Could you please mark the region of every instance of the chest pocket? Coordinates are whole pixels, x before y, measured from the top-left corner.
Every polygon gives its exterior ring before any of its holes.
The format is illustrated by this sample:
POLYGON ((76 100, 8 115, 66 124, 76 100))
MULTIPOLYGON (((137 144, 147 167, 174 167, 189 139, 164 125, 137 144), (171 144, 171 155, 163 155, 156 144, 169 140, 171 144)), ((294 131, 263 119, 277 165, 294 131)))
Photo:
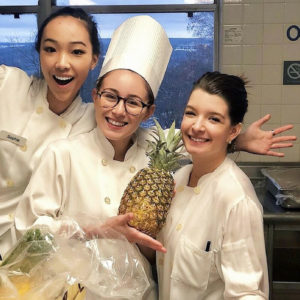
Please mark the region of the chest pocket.
POLYGON ((213 251, 205 251, 200 249, 189 240, 182 237, 179 242, 175 254, 174 259, 174 263, 171 278, 175 285, 178 280, 181 286, 183 284, 194 288, 200 292, 206 290, 207 288, 210 273, 213 262, 214 255, 213 251))

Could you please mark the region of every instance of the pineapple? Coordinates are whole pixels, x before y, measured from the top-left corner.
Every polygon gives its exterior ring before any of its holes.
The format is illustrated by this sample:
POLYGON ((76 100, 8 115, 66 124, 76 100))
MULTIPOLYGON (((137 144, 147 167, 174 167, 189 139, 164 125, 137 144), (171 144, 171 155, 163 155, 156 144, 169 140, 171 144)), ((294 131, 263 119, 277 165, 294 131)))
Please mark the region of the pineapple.
POLYGON ((139 171, 133 178, 128 185, 123 194, 119 208, 119 214, 124 214, 130 212, 134 212, 134 219, 128 223, 140 231, 149 235, 154 238, 161 229, 165 222, 170 204, 174 193, 174 180, 172 174, 179 166, 179 160, 184 156, 176 151, 183 147, 180 130, 175 134, 175 121, 172 125, 166 138, 163 130, 158 122, 155 120, 156 127, 152 134, 154 141, 147 141, 151 149, 146 153, 149 158, 149 166, 139 171))

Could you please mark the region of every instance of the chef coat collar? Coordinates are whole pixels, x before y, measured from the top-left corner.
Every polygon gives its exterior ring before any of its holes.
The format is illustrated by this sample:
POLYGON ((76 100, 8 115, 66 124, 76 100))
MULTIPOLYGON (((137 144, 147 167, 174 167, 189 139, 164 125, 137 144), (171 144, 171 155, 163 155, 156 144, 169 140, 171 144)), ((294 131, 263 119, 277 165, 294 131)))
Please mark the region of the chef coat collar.
POLYGON ((63 112, 63 113, 59 115, 65 120, 73 124, 80 120, 85 111, 84 106, 89 105, 94 105, 91 103, 92 104, 83 103, 82 100, 81 96, 78 94, 71 104, 67 109, 67 110, 63 112))
MULTIPOLYGON (((104 135, 100 128, 98 127, 96 128, 95 128, 97 135, 96 133, 97 139, 97 143, 102 152, 104 151, 105 157, 111 159, 112 161, 115 154, 115 153, 114 149, 112 145, 109 141, 104 135)), ((126 153, 124 161, 128 160, 131 158, 135 157, 138 150, 138 140, 139 130, 140 132, 139 128, 136 133, 132 136, 133 143, 126 153)))
MULTIPOLYGON (((72 125, 79 121, 83 115, 88 104, 87 103, 83 103, 80 94, 78 94, 69 107, 61 114, 59 116, 72 125)), ((47 93, 48 87, 46 81, 43 79, 33 78, 33 91, 32 93, 36 95, 40 102, 44 105, 49 109, 49 104, 47 100, 47 93)), ((56 114, 51 111, 53 114, 57 116, 57 114, 56 114)), ((94 104, 89 104, 92 105, 94 104)))
MULTIPOLYGON (((198 181, 197 186, 201 185, 204 182, 210 178, 217 175, 218 173, 222 172, 224 168, 228 169, 228 162, 232 160, 228 157, 225 157, 224 161, 213 171, 202 176, 201 177, 198 181)), ((187 175, 185 184, 187 186, 189 178, 189 176, 192 170, 193 166, 192 164, 187 166, 186 165, 185 171, 187 175)))

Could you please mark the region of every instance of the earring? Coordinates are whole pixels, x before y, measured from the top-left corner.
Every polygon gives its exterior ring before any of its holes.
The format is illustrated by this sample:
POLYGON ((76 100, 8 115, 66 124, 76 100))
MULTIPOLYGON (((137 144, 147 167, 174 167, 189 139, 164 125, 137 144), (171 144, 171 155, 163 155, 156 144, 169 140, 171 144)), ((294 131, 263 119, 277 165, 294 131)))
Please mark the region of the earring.
POLYGON ((228 143, 230 145, 232 143, 231 139, 228 143))

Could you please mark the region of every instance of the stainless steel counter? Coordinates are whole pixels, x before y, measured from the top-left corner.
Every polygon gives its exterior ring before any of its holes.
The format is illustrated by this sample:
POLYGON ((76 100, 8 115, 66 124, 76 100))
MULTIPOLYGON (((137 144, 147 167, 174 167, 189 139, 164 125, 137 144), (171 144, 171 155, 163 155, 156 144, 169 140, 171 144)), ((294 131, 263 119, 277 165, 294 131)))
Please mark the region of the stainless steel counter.
POLYGON ((263 168, 278 166, 287 167, 300 167, 300 163, 276 164, 263 164, 245 163, 239 165, 250 178, 255 188, 258 197, 264 208, 264 225, 267 257, 268 261, 270 288, 270 299, 275 300, 283 299, 288 300, 300 299, 300 213, 300 209, 286 209, 276 204, 276 199, 271 193, 266 190, 266 181, 260 170, 263 168))

